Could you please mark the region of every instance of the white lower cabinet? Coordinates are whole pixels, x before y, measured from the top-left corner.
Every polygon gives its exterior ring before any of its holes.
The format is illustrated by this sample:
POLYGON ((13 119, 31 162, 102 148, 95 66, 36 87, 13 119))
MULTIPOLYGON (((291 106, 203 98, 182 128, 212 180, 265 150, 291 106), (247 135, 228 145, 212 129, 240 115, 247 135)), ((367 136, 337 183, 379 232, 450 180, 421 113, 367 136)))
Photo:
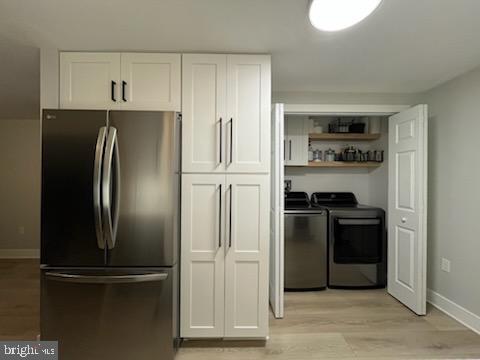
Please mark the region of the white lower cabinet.
POLYGON ((182 175, 182 204, 181 297, 181 336, 185 338, 210 338, 214 337, 235 338, 265 338, 268 334, 268 280, 269 226, 269 175, 203 174, 182 175))

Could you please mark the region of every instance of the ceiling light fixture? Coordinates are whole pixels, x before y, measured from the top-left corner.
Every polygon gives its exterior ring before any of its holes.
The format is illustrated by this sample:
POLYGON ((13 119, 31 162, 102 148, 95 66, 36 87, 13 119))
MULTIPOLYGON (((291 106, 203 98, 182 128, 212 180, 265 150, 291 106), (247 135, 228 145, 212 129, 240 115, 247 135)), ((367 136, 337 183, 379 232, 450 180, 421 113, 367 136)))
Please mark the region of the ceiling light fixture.
POLYGON ((382 0, 311 0, 309 11, 309 16, 311 24, 316 28, 323 31, 329 31, 329 32, 342 30, 352 26, 360 22, 368 16, 378 7, 382 0))

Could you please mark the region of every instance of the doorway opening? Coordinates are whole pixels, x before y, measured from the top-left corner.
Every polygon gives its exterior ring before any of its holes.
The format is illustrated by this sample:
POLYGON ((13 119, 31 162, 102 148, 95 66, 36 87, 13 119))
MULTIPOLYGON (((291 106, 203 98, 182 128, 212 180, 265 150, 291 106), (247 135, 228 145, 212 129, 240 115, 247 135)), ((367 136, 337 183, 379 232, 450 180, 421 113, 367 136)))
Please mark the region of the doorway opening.
MULTIPOLYGON (((333 289, 343 289, 344 296, 351 296, 367 289, 377 289, 369 293, 380 298, 389 294, 419 315, 426 314, 426 224, 427 106, 403 107, 372 106, 367 113, 364 106, 355 111, 355 106, 330 106, 327 111, 319 111, 319 106, 285 106, 278 104, 273 107, 271 260, 270 299, 275 318, 284 318, 284 298, 308 298, 311 291, 316 291, 316 296, 331 296, 333 289), (285 290, 299 292, 285 294, 285 290)), ((343 290, 335 290, 335 295, 339 297, 343 290)))

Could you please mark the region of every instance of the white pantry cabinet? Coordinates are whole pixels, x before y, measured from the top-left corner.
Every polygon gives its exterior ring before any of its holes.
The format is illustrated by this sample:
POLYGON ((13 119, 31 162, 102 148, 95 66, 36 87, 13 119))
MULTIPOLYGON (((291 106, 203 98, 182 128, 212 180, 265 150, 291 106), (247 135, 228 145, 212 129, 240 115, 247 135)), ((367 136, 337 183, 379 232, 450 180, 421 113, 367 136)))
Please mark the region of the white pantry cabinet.
POLYGON ((113 109, 138 110, 181 111, 181 54, 145 53, 103 53, 61 52, 60 57, 60 107, 67 109, 113 109))
POLYGON ((271 74, 270 55, 232 55, 186 54, 183 58, 183 101, 182 105, 183 117, 183 172, 268 173, 270 168, 270 118, 271 96, 271 74))
POLYGON ((265 338, 268 334, 268 280, 269 226, 269 175, 231 174, 187 174, 182 176, 182 210, 181 293, 181 337, 188 338, 222 337, 229 338, 265 338))
POLYGON ((304 166, 308 165, 308 145, 309 137, 308 139, 307 119, 293 117, 285 119, 285 134, 284 155, 285 165, 290 166, 304 166))

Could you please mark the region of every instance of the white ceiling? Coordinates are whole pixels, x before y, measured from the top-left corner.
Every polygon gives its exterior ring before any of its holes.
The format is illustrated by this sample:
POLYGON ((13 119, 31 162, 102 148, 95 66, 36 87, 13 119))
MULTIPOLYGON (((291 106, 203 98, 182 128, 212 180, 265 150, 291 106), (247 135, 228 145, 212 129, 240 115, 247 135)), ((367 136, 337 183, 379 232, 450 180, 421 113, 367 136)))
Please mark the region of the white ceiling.
POLYGON ((39 81, 20 73, 24 71, 38 77, 38 71, 30 68, 38 65, 38 53, 32 49, 45 46, 68 50, 109 50, 215 52, 260 52, 273 54, 273 91, 370 92, 409 93, 423 91, 476 67, 480 62, 480 0, 385 0, 375 13, 357 26, 338 33, 320 33, 310 25, 307 18, 308 0, 88 0, 75 1, 55 0, 0 0, 0 52, 2 64, 0 78, 7 74, 11 83, 0 87, 0 99, 11 93, 17 96, 24 94, 27 100, 32 98, 32 84, 39 81))

